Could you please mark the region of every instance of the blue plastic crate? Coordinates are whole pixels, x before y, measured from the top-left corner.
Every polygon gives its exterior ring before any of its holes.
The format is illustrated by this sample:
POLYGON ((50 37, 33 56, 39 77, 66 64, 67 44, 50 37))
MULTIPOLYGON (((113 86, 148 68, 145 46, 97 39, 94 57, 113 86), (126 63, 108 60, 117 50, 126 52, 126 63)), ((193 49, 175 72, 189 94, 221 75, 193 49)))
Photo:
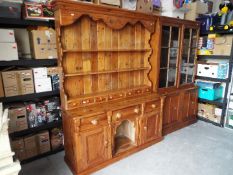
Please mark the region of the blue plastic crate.
POLYGON ((216 100, 220 98, 222 98, 223 91, 223 87, 221 86, 219 87, 214 89, 208 88, 203 88, 199 87, 198 90, 198 97, 203 99, 210 100, 216 100))
POLYGON ((213 89, 220 87, 221 83, 213 82, 203 81, 197 80, 196 83, 196 85, 200 87, 200 88, 204 88, 213 89))

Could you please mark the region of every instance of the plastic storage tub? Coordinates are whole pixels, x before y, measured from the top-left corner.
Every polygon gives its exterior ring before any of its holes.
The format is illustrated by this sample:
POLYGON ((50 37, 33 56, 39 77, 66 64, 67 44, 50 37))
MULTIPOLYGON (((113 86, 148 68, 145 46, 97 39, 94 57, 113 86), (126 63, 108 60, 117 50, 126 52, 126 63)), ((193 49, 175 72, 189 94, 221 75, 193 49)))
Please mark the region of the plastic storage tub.
POLYGON ((210 100, 216 100, 220 98, 222 98, 223 91, 223 87, 221 85, 220 87, 212 89, 213 88, 205 88, 199 87, 198 90, 198 97, 203 99, 210 100))
POLYGON ((196 85, 200 87, 201 88, 211 88, 212 89, 220 87, 221 83, 212 82, 204 81, 197 80, 196 83, 196 85))

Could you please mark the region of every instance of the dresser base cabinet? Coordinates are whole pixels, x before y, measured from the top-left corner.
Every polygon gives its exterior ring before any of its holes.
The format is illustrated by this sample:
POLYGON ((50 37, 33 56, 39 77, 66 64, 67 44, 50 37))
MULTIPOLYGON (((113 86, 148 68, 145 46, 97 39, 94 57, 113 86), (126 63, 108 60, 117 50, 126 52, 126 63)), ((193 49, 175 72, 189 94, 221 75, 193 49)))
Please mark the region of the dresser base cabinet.
POLYGON ((163 135, 169 134, 170 133, 187 126, 196 122, 197 118, 198 94, 197 88, 192 88, 190 89, 186 89, 170 94, 166 95, 165 103, 164 105, 163 126, 163 135))

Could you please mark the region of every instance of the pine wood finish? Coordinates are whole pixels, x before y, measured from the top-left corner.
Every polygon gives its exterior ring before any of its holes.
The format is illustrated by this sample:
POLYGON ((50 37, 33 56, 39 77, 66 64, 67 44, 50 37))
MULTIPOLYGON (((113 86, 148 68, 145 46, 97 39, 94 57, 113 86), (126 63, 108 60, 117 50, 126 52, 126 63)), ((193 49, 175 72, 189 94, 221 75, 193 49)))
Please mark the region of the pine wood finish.
MULTIPOLYGON (((55 0, 55 19, 59 57, 59 65, 61 69, 61 98, 63 114, 63 126, 65 138, 65 159, 74 174, 82 175, 91 173, 99 169, 162 140, 162 124, 164 128, 164 134, 187 125, 195 121, 197 102, 196 89, 193 84, 189 82, 190 76, 186 75, 181 77, 181 66, 189 67, 189 64, 181 65, 181 56, 185 48, 181 45, 182 38, 187 38, 189 34, 183 35, 186 25, 197 28, 196 24, 185 21, 174 20, 147 14, 120 9, 64 0, 55 0), (167 56, 171 54, 177 54, 175 59, 171 58, 166 66, 161 67, 166 52, 167 56), (166 25, 170 33, 174 30, 171 26, 176 26, 175 34, 163 35, 163 25, 166 25), (168 79, 163 73, 169 72, 172 67, 172 74, 177 76, 168 79), (162 45, 164 41, 170 41, 166 46, 162 45), (183 104, 185 98, 189 100, 188 104, 183 104), (164 82, 164 77, 169 80, 164 82), (162 52, 163 48, 168 51, 162 52), (161 73, 161 69, 166 70, 161 73)), ((191 40, 184 40, 189 43, 187 62, 193 65, 196 63, 190 63, 191 40)))
POLYGON ((153 89, 156 76, 152 70, 153 62, 157 52, 153 52, 152 41, 152 35, 157 33, 155 26, 158 17, 151 15, 119 9, 69 1, 57 0, 55 4, 56 27, 59 52, 59 64, 62 72, 61 97, 63 113, 63 124, 65 139, 65 160, 72 170, 74 174, 88 174, 124 157, 162 140, 162 123, 164 96, 158 95, 153 89))
POLYGON ((156 56, 160 58, 157 62, 159 71, 158 74, 159 77, 154 84, 159 93, 166 95, 165 106, 164 104, 163 127, 163 135, 167 134, 190 124, 196 122, 197 106, 197 101, 198 95, 197 88, 194 84, 194 77, 196 73, 196 60, 197 44, 199 33, 199 23, 183 20, 179 20, 171 18, 165 17, 160 17, 159 20, 158 30, 160 31, 160 36, 159 40, 161 44, 156 56))

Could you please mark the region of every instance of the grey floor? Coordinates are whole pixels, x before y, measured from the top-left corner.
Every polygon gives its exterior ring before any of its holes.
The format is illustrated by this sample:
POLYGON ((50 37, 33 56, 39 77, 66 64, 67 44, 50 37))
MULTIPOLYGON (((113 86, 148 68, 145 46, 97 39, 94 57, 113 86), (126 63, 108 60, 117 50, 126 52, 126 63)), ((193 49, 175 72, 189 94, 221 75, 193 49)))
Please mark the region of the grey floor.
MULTIPOLYGON (((148 148, 111 165, 93 174, 94 175, 233 175, 233 131, 231 130, 220 128, 200 121, 195 124, 173 133, 165 137, 163 141, 148 148)), ((21 175, 71 175, 70 171, 63 160, 64 152, 62 152, 57 154, 41 159, 25 165, 22 168, 21 175)))

